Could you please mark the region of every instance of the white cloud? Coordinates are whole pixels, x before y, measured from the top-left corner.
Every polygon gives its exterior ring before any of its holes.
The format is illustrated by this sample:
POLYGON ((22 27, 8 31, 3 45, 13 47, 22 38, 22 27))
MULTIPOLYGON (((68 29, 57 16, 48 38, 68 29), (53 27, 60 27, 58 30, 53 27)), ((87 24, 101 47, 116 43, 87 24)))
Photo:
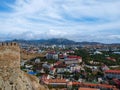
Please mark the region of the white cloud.
POLYGON ((109 38, 112 39, 119 39, 120 41, 120 35, 110 35, 109 38))
MULTIPOLYGON (((17 1, 13 4, 6 4, 10 7, 13 8, 13 12, 6 13, 2 12, 0 12, 0 30, 2 30, 1 34, 7 33, 6 34, 10 36, 8 37, 15 38, 23 38, 33 39, 59 37, 63 37, 81 41, 90 40, 96 40, 95 41, 106 38, 104 36, 104 35, 109 36, 110 31, 112 30, 116 30, 111 32, 115 35, 116 31, 118 32, 118 36, 120 33, 118 31, 120 28, 120 9, 119 11, 120 1, 118 0, 69 0, 15 0, 17 1), (99 32, 103 32, 102 34, 99 32), (94 39, 94 37, 98 38, 94 39)), ((111 37, 106 37, 107 40, 111 37)), ((115 39, 118 40, 118 38, 115 39)), ((112 38, 111 41, 112 43, 112 38)))

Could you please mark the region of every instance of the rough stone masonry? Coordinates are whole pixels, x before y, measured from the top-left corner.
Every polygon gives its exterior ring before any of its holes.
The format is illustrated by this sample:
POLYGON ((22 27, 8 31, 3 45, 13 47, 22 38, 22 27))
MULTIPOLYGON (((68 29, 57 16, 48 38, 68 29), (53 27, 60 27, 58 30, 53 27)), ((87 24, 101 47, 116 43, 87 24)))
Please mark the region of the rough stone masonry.
POLYGON ((43 86, 39 84, 39 80, 34 76, 29 75, 24 72, 20 70, 20 49, 18 44, 13 42, 11 43, 1 43, 0 46, 0 90, 46 90, 48 89, 43 86))

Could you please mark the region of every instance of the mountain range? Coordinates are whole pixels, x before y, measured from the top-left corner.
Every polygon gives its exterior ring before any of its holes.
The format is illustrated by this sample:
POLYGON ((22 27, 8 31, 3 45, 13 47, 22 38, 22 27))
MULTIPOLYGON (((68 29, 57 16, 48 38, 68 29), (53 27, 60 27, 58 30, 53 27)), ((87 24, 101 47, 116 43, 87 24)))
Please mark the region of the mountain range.
MULTIPOLYGON (((8 42, 15 42, 23 44, 25 43, 26 44, 32 44, 39 45, 37 44, 51 45, 55 45, 53 44, 58 45, 92 45, 103 44, 105 43, 93 42, 82 41, 84 42, 78 42, 71 40, 63 38, 53 38, 51 39, 46 39, 32 40, 20 40, 14 39, 16 40, 5 41, 8 42)), ((116 45, 120 45, 119 43, 113 43, 116 45)))

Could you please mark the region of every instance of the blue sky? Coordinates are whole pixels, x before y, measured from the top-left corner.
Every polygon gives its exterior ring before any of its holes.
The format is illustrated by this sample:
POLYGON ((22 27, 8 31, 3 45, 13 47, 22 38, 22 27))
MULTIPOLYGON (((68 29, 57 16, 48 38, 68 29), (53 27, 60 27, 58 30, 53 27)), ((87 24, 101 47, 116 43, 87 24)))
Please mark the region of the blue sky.
POLYGON ((94 41, 108 43, 120 43, 120 7, 120 0, 0 0, 0 40, 13 39, 39 39, 60 38, 65 38, 77 41, 94 41))

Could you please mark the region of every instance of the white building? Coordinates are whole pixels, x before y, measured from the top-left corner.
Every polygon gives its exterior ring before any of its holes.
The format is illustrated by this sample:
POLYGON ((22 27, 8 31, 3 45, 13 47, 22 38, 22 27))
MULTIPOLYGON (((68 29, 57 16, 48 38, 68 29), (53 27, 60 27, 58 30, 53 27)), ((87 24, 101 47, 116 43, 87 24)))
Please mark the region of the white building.
POLYGON ((101 54, 103 53, 99 51, 95 51, 94 54, 94 55, 97 54, 101 54))
POLYGON ((66 57, 64 61, 65 63, 66 64, 77 64, 82 62, 82 57, 78 56, 67 56, 67 59, 66 57))
POLYGON ((40 59, 35 59, 35 63, 40 63, 40 59))
POLYGON ((46 56, 47 59, 51 59, 58 60, 58 54, 54 52, 49 52, 51 53, 47 53, 46 56))
POLYGON ((120 70, 109 70, 105 71, 105 77, 114 78, 120 79, 120 70))

